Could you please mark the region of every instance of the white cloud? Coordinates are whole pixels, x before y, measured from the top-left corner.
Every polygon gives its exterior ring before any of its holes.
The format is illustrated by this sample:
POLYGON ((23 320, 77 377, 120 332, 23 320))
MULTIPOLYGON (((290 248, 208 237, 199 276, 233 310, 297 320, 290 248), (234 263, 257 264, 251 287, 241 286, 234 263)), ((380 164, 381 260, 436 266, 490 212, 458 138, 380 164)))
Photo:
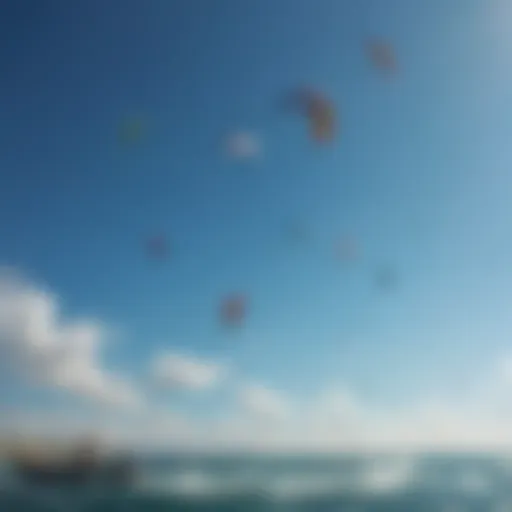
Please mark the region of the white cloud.
POLYGON ((101 403, 131 406, 140 402, 140 397, 134 388, 121 377, 106 371, 101 365, 97 352, 107 333, 105 327, 95 320, 71 321, 64 320, 59 314, 59 305, 56 297, 44 290, 33 285, 7 269, 0 272, 0 366, 4 374, 15 380, 22 380, 30 384, 63 389, 75 394, 101 403))
POLYGON ((344 419, 356 417, 360 412, 359 405, 354 395, 344 386, 330 386, 321 391, 311 405, 311 408, 315 414, 322 417, 327 416, 339 419, 344 419))
POLYGON ((254 135, 244 132, 237 132, 239 133, 234 133, 229 136, 226 141, 226 149, 229 155, 232 157, 240 159, 249 159, 257 156, 261 150, 260 143, 254 135))
MULTIPOLYGON (((504 418, 491 409, 481 409, 469 400, 464 403, 450 403, 446 400, 419 399, 408 407, 384 408, 365 402, 344 386, 337 388, 331 384, 310 400, 291 400, 282 393, 260 385, 253 384, 242 388, 237 396, 238 401, 227 415, 194 417, 185 413, 177 414, 169 410, 153 408, 127 422, 113 412, 109 418, 84 418, 83 425, 96 425, 109 441, 133 446, 190 450, 253 451, 289 452, 298 451, 331 452, 339 450, 368 452, 377 451, 479 450, 512 450, 512 416, 504 418)), ((51 432, 50 424, 55 423, 55 431, 67 424, 58 414, 40 421, 51 432)), ((76 432, 80 424, 74 418, 69 424, 76 432)), ((30 425, 37 425, 37 413, 30 418, 30 425)), ((17 421, 25 422, 20 415, 17 421)))
POLYGON ((270 418, 285 418, 291 409, 287 400, 281 393, 261 385, 251 384, 240 389, 238 396, 239 403, 244 411, 246 411, 249 415, 254 416, 270 418))
MULTIPOLYGON (((105 327, 98 321, 65 319, 59 312, 59 303, 52 294, 4 270, 0 275, 0 373, 2 379, 59 389, 103 404, 128 405, 145 404, 139 415, 125 414, 117 408, 109 408, 96 415, 75 409, 54 411, 20 410, 0 415, 0 431, 39 431, 60 437, 91 431, 102 431, 110 442, 192 449, 315 451, 352 450, 512 449, 512 408, 509 404, 512 387, 512 359, 505 357, 475 378, 472 387, 466 387, 466 395, 450 399, 448 394, 437 398, 417 397, 407 406, 385 408, 365 400, 346 384, 327 384, 311 399, 284 393, 259 384, 241 385, 232 388, 236 399, 224 416, 213 415, 196 418, 185 413, 178 415, 172 411, 159 409, 148 400, 144 402, 130 381, 105 369, 98 355, 107 335, 105 327)), ((152 375, 162 384, 194 390, 214 387, 226 373, 226 367, 217 363, 164 351, 151 361, 152 375)))
POLYGON ((226 369, 221 365, 216 363, 169 352, 163 352, 154 358, 151 367, 151 372, 155 380, 159 383, 166 386, 183 388, 193 390, 200 390, 213 387, 217 384, 226 373, 226 369))
POLYGON ((512 384, 507 378, 507 365, 500 360, 489 377, 477 378, 472 391, 457 400, 450 400, 445 397, 436 399, 419 397, 407 406, 382 408, 377 404, 367 403, 344 385, 328 385, 310 400, 295 400, 293 408, 283 394, 261 386, 251 386, 244 389, 239 398, 247 414, 227 419, 217 426, 216 443, 220 446, 227 446, 238 443, 245 447, 259 450, 312 451, 353 450, 357 451, 390 450, 407 451, 445 449, 452 450, 477 449, 512 449, 512 407, 508 414, 502 407, 503 397, 510 396, 512 384), (279 422, 262 422, 260 418, 280 418, 279 422))

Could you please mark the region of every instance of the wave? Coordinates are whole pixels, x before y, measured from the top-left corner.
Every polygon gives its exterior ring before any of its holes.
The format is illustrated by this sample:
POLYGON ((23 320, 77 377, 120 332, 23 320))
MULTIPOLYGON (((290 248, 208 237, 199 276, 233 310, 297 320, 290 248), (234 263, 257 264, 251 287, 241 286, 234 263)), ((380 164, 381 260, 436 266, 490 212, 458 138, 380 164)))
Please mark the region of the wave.
MULTIPOLYGON (((468 503, 480 503, 481 509, 491 512, 512 512, 512 465, 496 459, 461 459, 446 457, 389 457, 346 457, 319 459, 251 458, 235 460, 220 458, 171 459, 141 462, 139 482, 123 498, 134 500, 163 500, 196 503, 220 503, 248 500, 271 503, 276 505, 319 502, 329 500, 333 503, 348 503, 347 508, 369 503, 397 500, 409 503, 404 509, 411 510, 425 502, 432 503, 432 507, 423 510, 449 511, 468 510, 468 503)), ((0 468, 0 492, 15 491, 14 482, 7 470, 0 468)), ((99 490, 94 499, 106 499, 99 490)), ((53 495, 44 500, 58 501, 53 495)))
POLYGON ((327 460, 324 464, 318 461, 302 461, 298 464, 276 460, 264 462, 244 461, 227 468, 220 465, 216 468, 209 464, 202 468, 200 462, 185 468, 179 466, 166 470, 160 467, 158 471, 146 470, 137 487, 139 491, 176 496, 183 498, 208 499, 239 495, 256 495, 274 501, 297 500, 321 496, 351 495, 368 496, 380 496, 423 492, 465 495, 469 497, 488 496, 500 489, 509 488, 512 483, 512 473, 497 461, 495 465, 467 463, 448 459, 436 465, 420 458, 398 456, 382 458, 362 458, 357 461, 342 459, 338 461, 327 460), (496 474, 501 466, 502 472, 496 474))

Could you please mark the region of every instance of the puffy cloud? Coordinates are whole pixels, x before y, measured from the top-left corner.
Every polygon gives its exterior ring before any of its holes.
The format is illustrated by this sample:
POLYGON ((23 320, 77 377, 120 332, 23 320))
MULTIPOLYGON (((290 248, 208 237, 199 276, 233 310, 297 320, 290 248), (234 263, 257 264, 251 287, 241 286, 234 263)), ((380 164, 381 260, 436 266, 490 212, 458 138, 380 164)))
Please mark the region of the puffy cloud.
MULTIPOLYGON (((407 406, 384 408, 366 401, 346 385, 328 384, 309 400, 258 384, 250 384, 232 388, 237 398, 226 416, 213 415, 199 418, 159 408, 142 398, 129 380, 106 369, 101 363, 99 353, 108 334, 104 325, 94 320, 68 320, 60 314, 58 301, 54 295, 5 270, 0 276, 0 374, 4 382, 21 382, 57 389, 107 405, 146 405, 137 416, 110 407, 97 415, 75 409, 46 411, 26 409, 0 415, 0 431, 39 431, 60 437, 91 431, 102 431, 110 442, 145 446, 180 447, 184 449, 315 451, 352 450, 507 449, 512 448, 512 409, 508 403, 512 387, 512 358, 502 358, 474 379, 474 385, 466 388, 466 396, 448 398, 448 394, 437 398, 418 397, 407 406)), ((225 367, 217 363, 164 351, 150 361, 152 374, 161 384, 193 390, 205 389, 216 385, 226 373, 225 367)))
POLYGON ((339 419, 346 419, 358 416, 360 412, 360 408, 356 398, 345 386, 330 386, 322 390, 310 406, 315 416, 327 416, 339 419))
POLYGON ((239 403, 244 411, 246 411, 249 415, 254 416, 270 418, 283 418, 287 416, 290 411, 290 406, 287 400, 281 393, 261 385, 251 384, 240 389, 238 396, 239 403))
POLYGON ((216 442, 220 447, 235 443, 258 450, 315 451, 349 450, 362 451, 388 450, 407 451, 490 449, 512 448, 512 415, 503 410, 501 398, 509 394, 511 384, 508 380, 508 364, 502 359, 494 367, 490 375, 476 380, 472 390, 466 396, 451 400, 445 396, 438 399, 419 397, 408 405, 397 407, 383 407, 365 401, 346 386, 328 385, 309 400, 295 400, 293 408, 281 393, 261 386, 247 386, 239 396, 247 416, 235 416, 217 425, 216 442), (280 418, 279 422, 259 421, 270 418, 280 418))
POLYGON ((193 390, 200 390, 212 387, 216 385, 226 373, 226 369, 221 365, 216 363, 169 352, 162 352, 153 359, 151 366, 151 372, 155 380, 159 383, 166 386, 182 388, 193 390))
POLYGON ((0 366, 5 376, 35 385, 41 385, 51 388, 60 388, 72 393, 101 403, 127 406, 131 406, 141 403, 141 398, 136 390, 125 379, 102 368, 98 353, 99 349, 107 334, 106 328, 99 322, 92 320, 70 321, 64 320, 59 314, 59 305, 55 296, 44 290, 35 286, 14 273, 9 269, 3 269, 0 273, 0 366))
MULTIPOLYGON (((370 452, 382 450, 404 452, 436 450, 502 450, 512 447, 512 418, 503 418, 489 410, 484 413, 474 404, 467 407, 457 402, 450 403, 446 400, 420 399, 408 407, 382 408, 360 399, 345 386, 337 387, 330 385, 309 400, 289 400, 282 393, 260 385, 252 384, 239 389, 237 406, 225 415, 196 418, 185 413, 177 414, 170 410, 153 408, 127 421, 113 413, 99 421, 89 416, 83 418, 82 426, 95 426, 111 443, 150 448, 167 448, 197 451, 219 450, 224 451, 319 452, 350 451, 370 452)), ((54 414, 40 421, 47 431, 57 431, 66 425, 78 432, 80 424, 75 416, 67 424, 62 415, 54 414)), ((30 421, 11 415, 0 421, 0 426, 7 421, 28 424, 35 429, 38 423, 36 413, 30 416, 30 421)))
POLYGON ((229 135, 226 141, 226 150, 231 157, 241 159, 248 159, 256 157, 260 153, 261 149, 259 140, 252 134, 245 132, 237 132, 229 135))

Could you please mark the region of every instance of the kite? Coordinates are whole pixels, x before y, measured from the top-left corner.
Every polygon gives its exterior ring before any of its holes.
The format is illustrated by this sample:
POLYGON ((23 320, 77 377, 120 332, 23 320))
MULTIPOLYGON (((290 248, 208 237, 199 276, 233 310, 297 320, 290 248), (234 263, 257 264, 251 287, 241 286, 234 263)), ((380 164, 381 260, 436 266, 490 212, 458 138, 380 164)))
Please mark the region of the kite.
POLYGON ((144 121, 141 117, 132 117, 124 120, 121 124, 119 131, 119 136, 121 143, 131 146, 136 144, 140 142, 144 137, 146 133, 146 127, 144 121))
POLYGON ((165 237, 161 235, 150 238, 147 242, 146 248, 149 255, 153 258, 162 260, 167 258, 169 251, 168 243, 165 237))
POLYGON ((341 239, 336 242, 335 248, 335 252, 336 258, 342 261, 351 261, 355 260, 358 256, 358 249, 356 241, 350 238, 346 237, 341 239))
POLYGON ((297 220, 292 222, 285 227, 285 235, 289 241, 295 244, 301 244, 306 243, 310 241, 312 236, 310 228, 303 222, 297 220))
POLYGON ((324 96, 317 92, 310 90, 303 90, 295 93, 292 97, 292 104, 302 112, 308 120, 310 133, 311 137, 318 143, 324 143, 332 140, 335 132, 336 116, 335 109, 332 103, 324 96))
POLYGON ((397 283, 397 277, 396 273, 393 268, 388 266, 384 266, 377 270, 375 277, 375 285, 379 288, 386 291, 391 289, 395 287, 397 283))
POLYGON ((393 73, 397 71, 397 62, 395 54, 391 46, 381 41, 373 40, 367 44, 367 49, 368 55, 374 66, 381 71, 387 73, 393 73))
POLYGON ((232 294, 223 300, 220 310, 221 321, 227 325, 238 325, 243 321, 246 315, 247 305, 247 300, 245 296, 241 294, 232 294))

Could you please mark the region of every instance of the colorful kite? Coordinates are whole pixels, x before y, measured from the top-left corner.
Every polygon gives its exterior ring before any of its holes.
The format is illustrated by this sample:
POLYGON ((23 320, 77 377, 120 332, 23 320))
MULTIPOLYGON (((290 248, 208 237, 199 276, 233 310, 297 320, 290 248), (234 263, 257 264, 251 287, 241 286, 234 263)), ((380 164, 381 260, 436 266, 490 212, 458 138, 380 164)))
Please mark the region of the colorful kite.
POLYGON ((150 257, 161 260, 168 258, 169 250, 167 239, 161 235, 160 235, 149 238, 147 241, 146 249, 150 257))
POLYGON ((374 66, 379 70, 386 73, 395 73, 398 67, 395 54, 391 46, 381 41, 374 40, 367 43, 367 49, 368 55, 374 66))
POLYGON ((343 261, 352 261, 356 259, 359 255, 358 247, 356 242, 353 238, 345 237, 336 241, 335 250, 335 254, 337 259, 343 261))
POLYGON ((220 310, 220 315, 222 323, 229 326, 238 325, 244 320, 247 310, 247 300, 245 296, 241 294, 232 294, 223 300, 220 310))
POLYGON ((121 124, 119 131, 119 138, 122 144, 132 146, 142 141, 146 134, 146 125, 144 121, 141 117, 132 117, 124 120, 121 124))
POLYGON ((285 234, 287 241, 295 245, 299 245, 305 244, 311 242, 313 235, 310 227, 304 221, 294 220, 285 226, 285 234))
POLYGON ((397 275, 395 271, 392 267, 388 266, 383 266, 376 271, 375 278, 375 285, 380 289, 384 291, 390 290, 396 287, 397 283, 397 275))
POLYGON ((310 133, 311 137, 318 143, 325 143, 331 141, 334 137, 335 132, 336 116, 335 109, 332 103, 323 95, 313 90, 302 90, 295 93, 291 96, 292 105, 305 115, 308 120, 310 133))

